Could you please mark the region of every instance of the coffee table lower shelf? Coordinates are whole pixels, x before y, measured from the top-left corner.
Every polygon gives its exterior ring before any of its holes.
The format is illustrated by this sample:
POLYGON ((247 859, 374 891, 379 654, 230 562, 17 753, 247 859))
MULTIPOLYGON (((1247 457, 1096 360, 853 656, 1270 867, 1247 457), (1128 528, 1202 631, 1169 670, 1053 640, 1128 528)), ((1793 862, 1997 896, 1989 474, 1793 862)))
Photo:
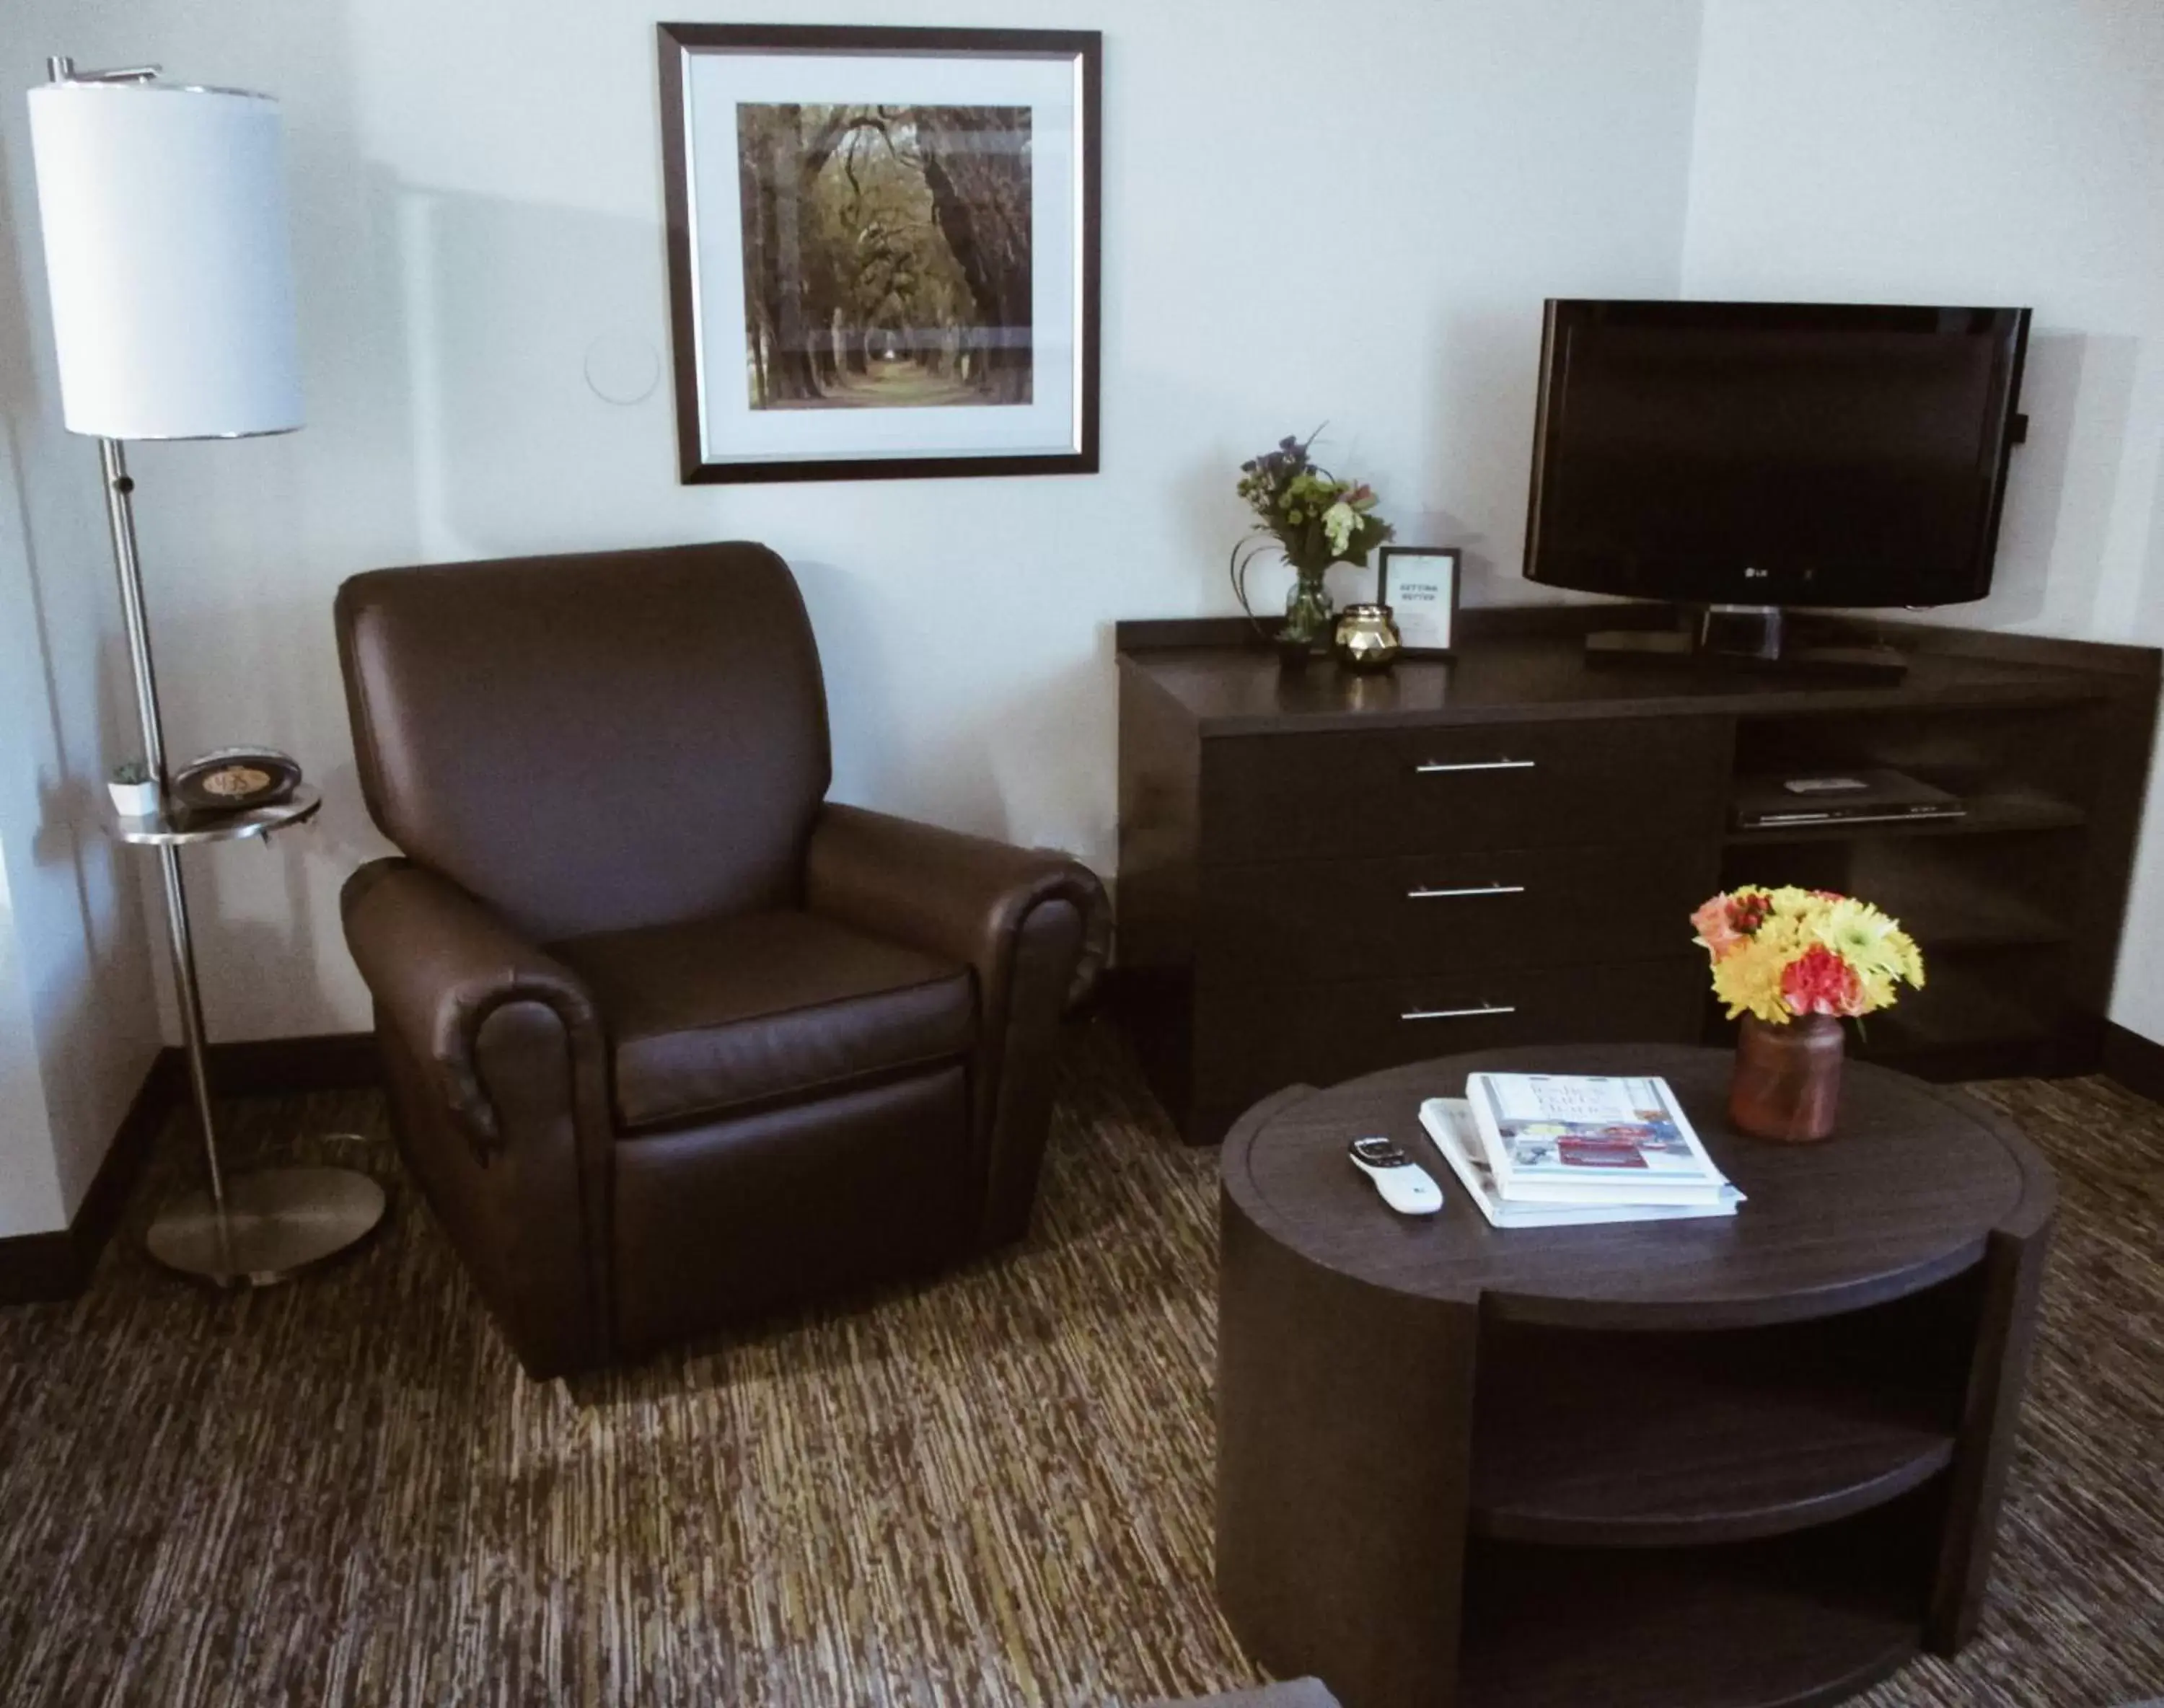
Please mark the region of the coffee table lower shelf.
POLYGON ((1673 1549, 1573 1548, 1474 1541, 1468 1550, 1457 1700, 1468 1708, 1804 1708, 1840 1701, 1893 1671, 1919 1651, 1928 1563, 1918 1553, 1935 1530, 1944 1491, 1931 1486, 1857 1518, 1769 1540, 1673 1549))
POLYGON ((1886 1504, 1943 1474, 1953 1462, 1967 1367, 1961 1353, 1976 1337, 1976 1290, 1956 1282, 1845 1317, 1741 1331, 1610 1335, 1487 1323, 1482 1332, 1476 1381, 1468 1528, 1484 1537, 1568 1547, 1652 1548, 1737 1542, 1816 1527, 1886 1504))

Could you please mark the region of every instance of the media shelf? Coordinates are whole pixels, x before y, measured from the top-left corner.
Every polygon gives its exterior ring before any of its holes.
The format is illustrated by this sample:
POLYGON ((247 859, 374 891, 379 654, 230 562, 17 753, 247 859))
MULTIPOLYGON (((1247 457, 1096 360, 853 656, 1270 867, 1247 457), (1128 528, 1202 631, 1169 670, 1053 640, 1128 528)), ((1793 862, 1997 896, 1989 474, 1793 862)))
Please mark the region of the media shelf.
MULTIPOLYGON (((1960 818, 1730 830, 1721 855, 1722 886, 1792 884, 1858 895, 1899 918, 1925 952, 1929 982, 1862 1028, 1855 1054, 1938 1078, 2063 1071, 2091 1056, 2112 973, 2110 947, 2127 881, 2126 754, 2114 749, 2113 732, 2127 739, 2126 707, 2106 698, 2017 708, 1971 705, 1914 707, 1900 716, 1771 714, 1738 722, 1735 775, 1758 778, 1891 769, 1955 794, 1967 809, 1960 818)), ((1710 1018, 1707 1038, 1726 1038, 1725 1024, 1710 1018)))
POLYGON ((2056 983, 2032 957, 2021 956, 2014 970, 2002 975, 2000 990, 1977 983, 1941 982, 1904 998, 1899 1006, 1868 1019, 1862 1049, 1867 1059, 1882 1059, 1955 1048, 2000 1047, 2011 1051, 2044 1042, 2054 1035, 2059 1017, 2045 1004, 2056 983), (2037 985, 2024 985, 2022 973, 2037 971, 2037 985))
POLYGON ((1941 865, 1930 870, 1929 878, 1896 891, 1888 906, 1920 941, 1930 943, 1935 955, 2012 948, 2046 948, 2067 943, 2075 934, 2076 922, 2065 910, 2065 898, 2031 895, 2008 886, 2004 875, 1973 879, 1961 870, 1941 865))
POLYGON ((1993 836, 2078 828, 2087 822, 2087 813, 2081 807, 2038 791, 2008 789, 1964 796, 1964 813, 1957 818, 1914 817, 1903 819, 1731 829, 1724 838, 1726 845, 1748 847, 1891 838, 1993 836))

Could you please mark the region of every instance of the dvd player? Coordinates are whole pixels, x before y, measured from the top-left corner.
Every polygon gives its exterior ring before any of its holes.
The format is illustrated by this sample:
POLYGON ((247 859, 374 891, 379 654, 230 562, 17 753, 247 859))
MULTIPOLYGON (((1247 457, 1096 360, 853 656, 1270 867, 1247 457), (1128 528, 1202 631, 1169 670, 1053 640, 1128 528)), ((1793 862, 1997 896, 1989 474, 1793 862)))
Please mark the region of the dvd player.
POLYGON ((1965 816, 1965 803, 1950 792, 1888 769, 1872 768, 1833 772, 1748 776, 1739 779, 1731 805, 1733 825, 1747 829, 1957 818, 1965 816))

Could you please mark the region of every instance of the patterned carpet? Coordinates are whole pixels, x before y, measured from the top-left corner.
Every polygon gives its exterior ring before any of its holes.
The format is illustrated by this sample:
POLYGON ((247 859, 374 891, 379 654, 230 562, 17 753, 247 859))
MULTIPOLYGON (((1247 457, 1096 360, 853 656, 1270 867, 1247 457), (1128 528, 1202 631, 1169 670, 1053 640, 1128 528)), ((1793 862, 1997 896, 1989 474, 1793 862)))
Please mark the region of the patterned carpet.
MULTIPOLYGON (((130 1230, 78 1303, 0 1311, 0 1701, 10 1705, 302 1703, 412 1708, 446 1704, 1100 1705, 1221 1690, 1257 1678, 1216 1616, 1210 1589, 1214 1153, 1178 1147, 1115 1038, 1100 1026, 1079 1035, 1065 1075, 1037 1231, 1026 1249, 946 1280, 591 1381, 573 1392, 521 1378, 423 1206, 400 1185, 378 1099, 363 1093, 233 1105, 233 1147, 350 1160, 394 1184, 393 1220, 357 1259, 302 1284, 233 1299, 200 1294, 155 1273, 136 1243, 145 1207, 189 1160, 171 1133, 130 1230), (360 1138, 292 1145, 286 1131, 344 1129, 360 1138)), ((2164 1111, 2098 1080, 1988 1086, 2059 1168, 2064 1207, 1991 1609, 1980 1638, 1955 1664, 1921 1660, 1862 1700, 1872 1706, 2115 1704, 2164 1692, 2164 1111)))

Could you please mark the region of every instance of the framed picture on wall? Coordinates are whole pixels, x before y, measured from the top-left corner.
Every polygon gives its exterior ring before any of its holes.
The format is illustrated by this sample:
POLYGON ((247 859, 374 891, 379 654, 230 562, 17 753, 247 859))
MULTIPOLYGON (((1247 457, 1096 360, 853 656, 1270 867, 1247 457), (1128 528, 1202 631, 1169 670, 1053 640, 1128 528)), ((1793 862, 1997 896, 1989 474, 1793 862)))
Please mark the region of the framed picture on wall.
POLYGON ((1379 600, 1392 607, 1405 654, 1447 655, 1453 650, 1461 554, 1458 549, 1384 545, 1379 549, 1379 600))
POLYGON ((680 477, 685 483, 1094 472, 1098 469, 1100 37, 1096 32, 661 24, 659 41, 670 305, 680 477))

